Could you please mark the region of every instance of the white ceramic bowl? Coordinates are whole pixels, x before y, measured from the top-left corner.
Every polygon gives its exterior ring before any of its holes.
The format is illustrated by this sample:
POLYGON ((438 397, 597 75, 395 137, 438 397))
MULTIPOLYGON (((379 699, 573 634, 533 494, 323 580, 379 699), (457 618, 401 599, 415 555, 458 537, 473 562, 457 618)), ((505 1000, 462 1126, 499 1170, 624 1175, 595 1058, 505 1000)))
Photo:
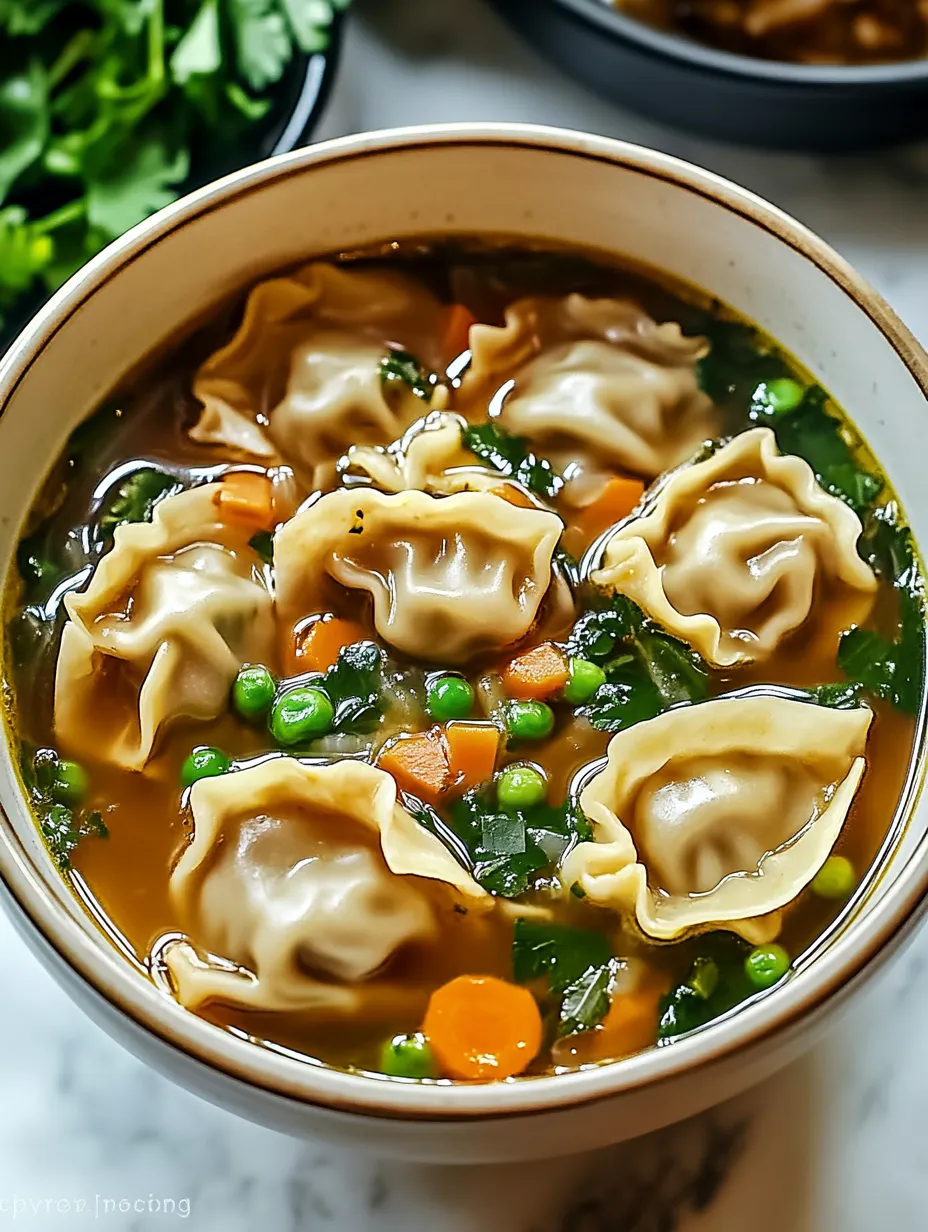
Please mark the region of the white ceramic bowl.
MULTIPOLYGON (((851 414, 892 477, 918 537, 928 543, 928 501, 923 460, 928 454, 928 357, 878 296, 825 244, 778 210, 713 175, 653 152, 599 138, 539 128, 481 125, 388 132, 331 142, 239 172, 167 209, 114 244, 66 285, 19 339, 0 366, 0 518, 4 569, 38 484, 71 430, 130 370, 252 279, 304 258, 407 236, 458 232, 549 239, 630 256, 708 289, 771 332, 826 385, 851 414)), ((251 1045, 187 1013, 150 983, 105 939, 58 875, 35 831, 6 746, 0 750, 0 874, 5 902, 27 942, 85 1010, 126 1047, 191 1090, 259 1122, 293 1133, 318 1133, 386 1154, 445 1161, 504 1160, 583 1150, 634 1135, 695 1112, 765 1077, 806 1048, 825 1019, 896 949, 923 911, 928 883, 927 810, 915 807, 925 762, 924 714, 919 722, 917 766, 909 778, 899 818, 902 834, 850 917, 781 990, 695 1036, 628 1060, 566 1075, 478 1086, 420 1085, 342 1073, 251 1045)))

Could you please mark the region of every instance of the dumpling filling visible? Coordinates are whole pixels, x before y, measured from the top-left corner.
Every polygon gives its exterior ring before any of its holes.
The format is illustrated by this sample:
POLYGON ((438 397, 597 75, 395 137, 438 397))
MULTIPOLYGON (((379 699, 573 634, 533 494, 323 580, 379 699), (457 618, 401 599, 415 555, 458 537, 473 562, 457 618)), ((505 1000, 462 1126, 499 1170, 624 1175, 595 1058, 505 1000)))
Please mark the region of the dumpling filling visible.
POLYGON ((411 1082, 508 1080, 619 1059, 688 1034, 791 978, 792 965, 864 895, 905 792, 925 674, 922 568, 896 496, 840 408, 769 339, 698 293, 573 254, 430 241, 304 264, 266 277, 82 425, 50 473, 23 531, 8 586, 7 696, 25 791, 50 857, 140 972, 187 1013, 281 1055, 411 1082))

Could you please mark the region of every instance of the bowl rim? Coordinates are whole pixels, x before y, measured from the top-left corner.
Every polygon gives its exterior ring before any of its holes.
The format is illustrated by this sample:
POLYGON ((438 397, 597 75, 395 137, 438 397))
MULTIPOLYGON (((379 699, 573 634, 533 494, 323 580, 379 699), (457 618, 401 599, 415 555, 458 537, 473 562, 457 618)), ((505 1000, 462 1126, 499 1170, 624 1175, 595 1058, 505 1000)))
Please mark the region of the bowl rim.
POLYGON ((646 22, 623 13, 603 0, 548 0, 554 7, 563 9, 574 18, 596 28, 607 37, 636 43, 652 54, 682 62, 697 70, 724 76, 760 80, 770 83, 824 89, 831 87, 901 87, 915 83, 928 84, 928 57, 870 65, 811 65, 763 59, 716 48, 689 38, 683 34, 650 26, 646 22))
MULTIPOLYGON (((708 1067, 786 1031, 842 995, 874 960, 902 940, 928 903, 928 833, 922 837, 886 895, 843 931, 811 965, 761 1003, 750 1005, 692 1037, 619 1061, 569 1073, 474 1086, 414 1082, 340 1071, 284 1051, 258 1047, 188 1012, 144 977, 113 947, 103 945, 56 897, 52 864, 35 860, 20 841, 4 809, 0 808, 0 882, 32 930, 64 963, 69 975, 167 1048, 265 1094, 329 1110, 385 1118, 451 1123, 569 1109, 658 1086, 708 1067)), ((622 167, 706 199, 738 215, 804 256, 851 298, 893 348, 928 400, 928 355, 883 299, 825 242, 773 205, 720 177, 665 154, 617 140, 548 127, 502 123, 465 123, 393 129, 338 139, 289 153, 234 173, 174 203, 109 246, 63 286, 31 322, 0 361, 0 416, 49 342, 100 287, 179 228, 265 186, 330 164, 387 155, 409 148, 488 147, 530 150, 622 167)), ((919 797, 928 761, 926 706, 923 696, 909 774, 896 813, 897 822, 908 824, 919 797)))

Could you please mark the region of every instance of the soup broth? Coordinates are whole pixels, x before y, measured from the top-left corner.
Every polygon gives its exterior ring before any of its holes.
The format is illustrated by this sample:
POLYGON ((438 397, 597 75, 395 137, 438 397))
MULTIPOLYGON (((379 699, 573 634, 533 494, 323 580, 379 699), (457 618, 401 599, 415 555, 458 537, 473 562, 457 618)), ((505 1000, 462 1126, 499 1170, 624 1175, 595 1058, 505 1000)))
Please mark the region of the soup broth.
POLYGON ((882 848, 908 772, 924 669, 920 571, 892 489, 841 411, 775 343, 685 286, 596 257, 483 243, 429 241, 318 262, 261 284, 129 385, 77 431, 37 497, 7 589, 9 720, 38 823, 62 871, 117 946, 169 995, 228 1031, 329 1064, 419 1079, 481 1080, 568 1070, 666 1044, 775 986, 843 911, 882 848))

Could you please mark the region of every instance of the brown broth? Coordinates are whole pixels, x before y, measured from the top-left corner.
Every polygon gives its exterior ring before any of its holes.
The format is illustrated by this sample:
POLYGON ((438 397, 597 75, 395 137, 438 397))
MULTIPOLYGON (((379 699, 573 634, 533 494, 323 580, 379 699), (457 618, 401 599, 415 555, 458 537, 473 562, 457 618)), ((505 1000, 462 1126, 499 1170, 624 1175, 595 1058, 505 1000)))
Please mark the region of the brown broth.
MULTIPOLYGON (((83 839, 72 862, 99 910, 144 967, 159 937, 183 930, 168 893, 168 876, 190 835, 180 804, 179 769, 194 744, 211 744, 240 759, 268 750, 269 737, 228 715, 206 725, 177 724, 169 729, 143 776, 100 763, 91 766, 92 793, 87 805, 103 813, 109 837, 83 839)), ((107 411, 90 470, 77 468, 62 487, 67 468, 59 465, 39 495, 30 527, 42 527, 43 543, 61 543, 87 525, 99 478, 133 457, 165 462, 178 474, 196 467, 200 478, 229 460, 223 449, 192 444, 186 433, 198 412, 189 392, 192 371, 224 334, 212 325, 122 392, 118 413, 107 411)), ((379 1044, 392 1033, 418 1030, 429 991, 457 974, 477 972, 511 978, 512 914, 503 910, 480 922, 459 917, 444 921, 443 944, 426 965, 414 955, 401 955, 390 970, 391 980, 406 979, 411 995, 394 1006, 387 999, 370 1020, 333 1023, 303 1014, 268 1014, 213 1006, 205 1016, 222 1027, 339 1066, 376 1069, 379 1044)), ((544 252, 410 246, 391 260, 421 279, 443 299, 465 303, 481 320, 500 322, 505 304, 527 292, 631 295, 659 319, 677 320, 691 330, 705 319, 706 302, 688 289, 601 261, 544 252)), ((883 842, 906 778, 911 755, 915 720, 878 701, 868 743, 868 768, 838 845, 861 873, 869 867, 883 842)), ((857 617, 824 595, 811 621, 761 666, 711 674, 712 694, 770 681, 799 687, 836 679, 836 635, 857 617)), ((9 684, 31 703, 15 711, 17 738, 36 747, 54 746, 51 693, 61 614, 39 638, 7 655, 9 684)), ((561 717, 550 740, 505 754, 503 761, 530 759, 546 767, 552 800, 563 800, 579 770, 604 754, 610 738, 579 719, 561 717)), ((613 915, 570 898, 552 908, 560 921, 606 932, 617 941, 619 955, 646 959, 654 986, 664 991, 686 975, 694 942, 650 946, 630 931, 622 931, 613 915)), ((787 912, 781 940, 793 955, 801 954, 840 912, 841 907, 805 894, 787 912)), ((557 1067, 609 1059, 608 1037, 597 1028, 574 1050, 560 1046, 557 1067)), ((333 589, 332 611, 364 624, 373 636, 369 605, 333 589)), ((895 593, 882 583, 874 610, 876 627, 893 629, 895 593)), ((542 614, 543 635, 563 640, 570 625, 564 611, 542 614)), ((15 624, 23 601, 35 602, 18 580, 7 586, 8 620, 15 624)), ((581 533, 569 524, 564 544, 576 554, 588 545, 581 533)), ((398 716, 394 729, 423 727, 421 711, 398 716)), ((547 1050, 532 1065, 531 1072, 547 1072, 553 1063, 547 1050)), ((536 905, 552 905, 541 885, 530 897, 536 905)))

